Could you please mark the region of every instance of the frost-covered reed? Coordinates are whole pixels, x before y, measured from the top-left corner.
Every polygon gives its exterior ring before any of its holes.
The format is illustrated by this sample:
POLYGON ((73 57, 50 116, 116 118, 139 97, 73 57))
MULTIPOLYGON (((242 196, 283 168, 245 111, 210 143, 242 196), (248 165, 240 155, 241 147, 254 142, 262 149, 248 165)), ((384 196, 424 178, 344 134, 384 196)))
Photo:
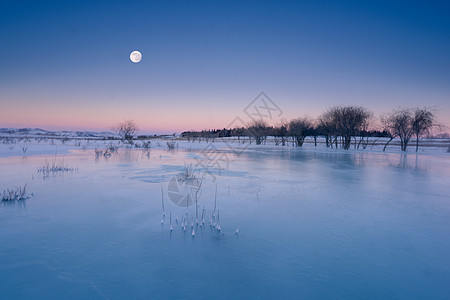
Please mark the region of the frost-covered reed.
POLYGON ((151 141, 142 141, 142 143, 138 144, 140 143, 135 143, 134 146, 135 148, 139 148, 150 149, 151 147, 151 141))
POLYGON ((0 194, 2 203, 3 202, 11 202, 23 200, 29 198, 28 194, 27 193, 27 185, 22 186, 24 187, 17 187, 14 189, 7 189, 5 190, 0 194))
POLYGON ((185 165, 184 170, 180 177, 178 179, 180 182, 181 183, 183 182, 192 183, 200 179, 200 175, 196 168, 191 164, 187 164, 189 165, 185 165))
POLYGON ((49 163, 51 162, 46 161, 42 166, 38 168, 38 173, 44 175, 44 176, 48 176, 51 174, 68 172, 76 170, 74 169, 76 168, 72 168, 67 165, 64 164, 64 162, 55 162, 49 163))
POLYGON ((99 158, 101 156, 103 156, 107 158, 114 154, 118 151, 118 146, 112 143, 110 143, 105 149, 101 149, 95 148, 94 150, 96 157, 97 158, 99 158))
POLYGON ((164 224, 165 214, 164 198, 164 195, 163 188, 161 185, 161 197, 162 213, 161 224, 164 224))
POLYGON ((169 141, 171 142, 167 142, 167 149, 170 150, 175 150, 176 144, 174 141, 169 141))
MULTIPOLYGON (((163 187, 161 187, 161 204, 162 212, 161 225, 164 226, 167 222, 169 226, 169 231, 171 234, 178 229, 184 234, 191 235, 193 239, 198 234, 201 238, 205 233, 205 229, 206 218, 210 216, 211 218, 209 222, 210 228, 209 232, 212 234, 222 236, 226 234, 221 226, 220 211, 218 208, 218 191, 216 183, 214 197, 214 204, 211 208, 211 212, 207 212, 207 208, 204 206, 200 207, 195 201, 197 196, 193 195, 195 207, 194 210, 187 205, 184 207, 185 211, 180 214, 175 214, 175 221, 172 220, 172 211, 169 211, 168 222, 165 219, 165 204, 163 187)), ((185 169, 185 173, 182 180, 192 179, 197 180, 197 173, 190 164, 185 169)), ((235 231, 230 232, 229 234, 235 236, 239 236, 239 227, 236 227, 235 231)))
POLYGON ((111 156, 112 154, 111 150, 109 148, 103 149, 99 149, 95 148, 94 151, 97 159, 98 158, 101 156, 103 156, 107 158, 111 156))

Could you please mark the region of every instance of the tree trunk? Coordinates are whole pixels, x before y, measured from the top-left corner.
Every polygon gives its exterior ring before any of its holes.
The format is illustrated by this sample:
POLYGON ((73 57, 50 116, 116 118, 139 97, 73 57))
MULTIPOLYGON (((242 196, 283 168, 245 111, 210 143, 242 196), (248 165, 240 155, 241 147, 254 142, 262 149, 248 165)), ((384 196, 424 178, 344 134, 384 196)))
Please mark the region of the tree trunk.
POLYGON ((297 147, 302 147, 305 137, 301 136, 296 136, 296 143, 297 147))
POLYGON ((419 140, 419 135, 416 135, 416 152, 418 152, 419 140))
POLYGON ((395 138, 393 137, 390 138, 390 139, 385 145, 383 149, 383 153, 384 152, 389 143, 395 138))

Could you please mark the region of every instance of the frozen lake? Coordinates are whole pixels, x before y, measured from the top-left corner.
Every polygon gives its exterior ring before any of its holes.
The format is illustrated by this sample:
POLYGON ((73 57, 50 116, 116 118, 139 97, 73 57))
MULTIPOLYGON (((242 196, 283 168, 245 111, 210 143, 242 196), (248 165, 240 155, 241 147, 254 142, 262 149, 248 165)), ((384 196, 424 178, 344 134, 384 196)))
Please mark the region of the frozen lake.
POLYGON ((198 151, 179 150, 174 152, 162 150, 122 149, 108 158, 95 156, 92 150, 79 150, 57 155, 38 155, 0 158, 0 188, 4 189, 26 184, 33 196, 23 202, 0 206, 0 299, 30 299, 69 298, 88 299, 213 298, 252 298, 414 299, 450 299, 450 156, 330 151, 305 151, 292 149, 247 151, 240 155, 226 153, 230 159, 227 169, 215 170, 205 176, 199 201, 200 210, 206 209, 206 224, 202 228, 194 223, 195 237, 191 233, 191 223, 196 210, 192 205, 188 210, 188 230, 182 230, 181 221, 187 209, 173 204, 168 196, 168 183, 190 163, 197 164, 198 151), (62 162, 75 170, 45 176, 36 172, 47 161, 62 162), (213 209, 217 184, 217 209, 220 213, 220 232, 209 225, 213 209), (161 186, 164 190, 165 219, 162 225, 161 186), (173 228, 170 232, 170 212, 173 228))

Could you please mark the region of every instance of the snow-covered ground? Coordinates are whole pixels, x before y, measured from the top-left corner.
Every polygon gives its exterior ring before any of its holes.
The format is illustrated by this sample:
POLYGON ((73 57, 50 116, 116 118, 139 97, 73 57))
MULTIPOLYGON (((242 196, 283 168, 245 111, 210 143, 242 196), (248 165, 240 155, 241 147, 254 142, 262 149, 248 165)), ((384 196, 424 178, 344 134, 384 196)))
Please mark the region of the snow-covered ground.
MULTIPOLYGON (((172 142, 176 144, 177 149, 194 150, 206 152, 218 149, 239 153, 245 150, 252 151, 318 151, 355 153, 370 152, 401 153, 398 139, 392 140, 383 152, 384 146, 389 139, 387 138, 371 138, 363 144, 358 145, 359 141, 353 143, 349 150, 336 149, 331 147, 327 148, 325 143, 325 139, 320 136, 317 140, 317 146, 315 146, 313 138, 309 137, 305 140, 303 147, 293 147, 290 139, 286 142, 286 146, 276 145, 274 137, 268 137, 266 143, 262 145, 256 145, 253 139, 250 143, 248 138, 224 138, 188 140, 184 138, 176 137, 154 138, 142 140, 135 140, 133 145, 120 141, 116 135, 113 139, 108 139, 107 136, 98 135, 87 138, 82 136, 67 135, 62 137, 53 135, 44 137, 34 134, 29 134, 24 135, 0 133, 0 157, 15 156, 26 156, 42 154, 68 153, 71 150, 84 149, 100 149, 113 146, 123 148, 143 148, 146 143, 150 142, 149 147, 153 149, 168 149, 167 142, 172 142)), ((420 139, 418 154, 445 156, 450 155, 450 139, 420 139)), ((416 153, 415 148, 415 140, 411 140, 406 153, 416 153)))
POLYGON ((381 145, 348 151, 326 148, 322 138, 316 148, 309 139, 302 148, 275 146, 270 137, 266 145, 243 144, 234 139, 220 139, 197 142, 166 138, 152 139, 150 149, 143 148, 144 141, 136 141, 137 147, 99 137, 70 139, 10 136, 0 142, 0 191, 26 185, 30 198, 24 201, 2 202, 0 209, 0 299, 58 298, 118 299, 131 298, 263 298, 292 299, 305 298, 450 299, 450 241, 447 236, 450 231, 450 158, 445 141, 437 145, 433 139, 416 154, 412 143, 406 155, 394 144, 383 153, 381 145), (206 171, 199 198, 197 215, 194 206, 178 206, 173 195, 195 192, 199 185, 173 185, 175 180, 188 166, 194 166, 198 172, 206 171), (51 164, 68 168, 43 175, 38 169, 51 164), (175 150, 168 150, 167 142, 175 142, 175 150))

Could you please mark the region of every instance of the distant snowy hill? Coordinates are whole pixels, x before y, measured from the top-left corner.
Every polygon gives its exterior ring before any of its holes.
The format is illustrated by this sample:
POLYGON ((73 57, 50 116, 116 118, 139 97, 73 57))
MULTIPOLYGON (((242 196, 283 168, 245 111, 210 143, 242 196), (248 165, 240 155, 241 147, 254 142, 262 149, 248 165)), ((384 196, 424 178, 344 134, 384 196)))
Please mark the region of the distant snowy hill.
POLYGON ((117 134, 110 132, 102 132, 80 131, 51 131, 45 130, 38 128, 19 128, 21 129, 13 128, 0 128, 0 135, 4 136, 6 135, 10 136, 33 137, 57 137, 80 138, 94 138, 113 137, 117 137, 117 134))

